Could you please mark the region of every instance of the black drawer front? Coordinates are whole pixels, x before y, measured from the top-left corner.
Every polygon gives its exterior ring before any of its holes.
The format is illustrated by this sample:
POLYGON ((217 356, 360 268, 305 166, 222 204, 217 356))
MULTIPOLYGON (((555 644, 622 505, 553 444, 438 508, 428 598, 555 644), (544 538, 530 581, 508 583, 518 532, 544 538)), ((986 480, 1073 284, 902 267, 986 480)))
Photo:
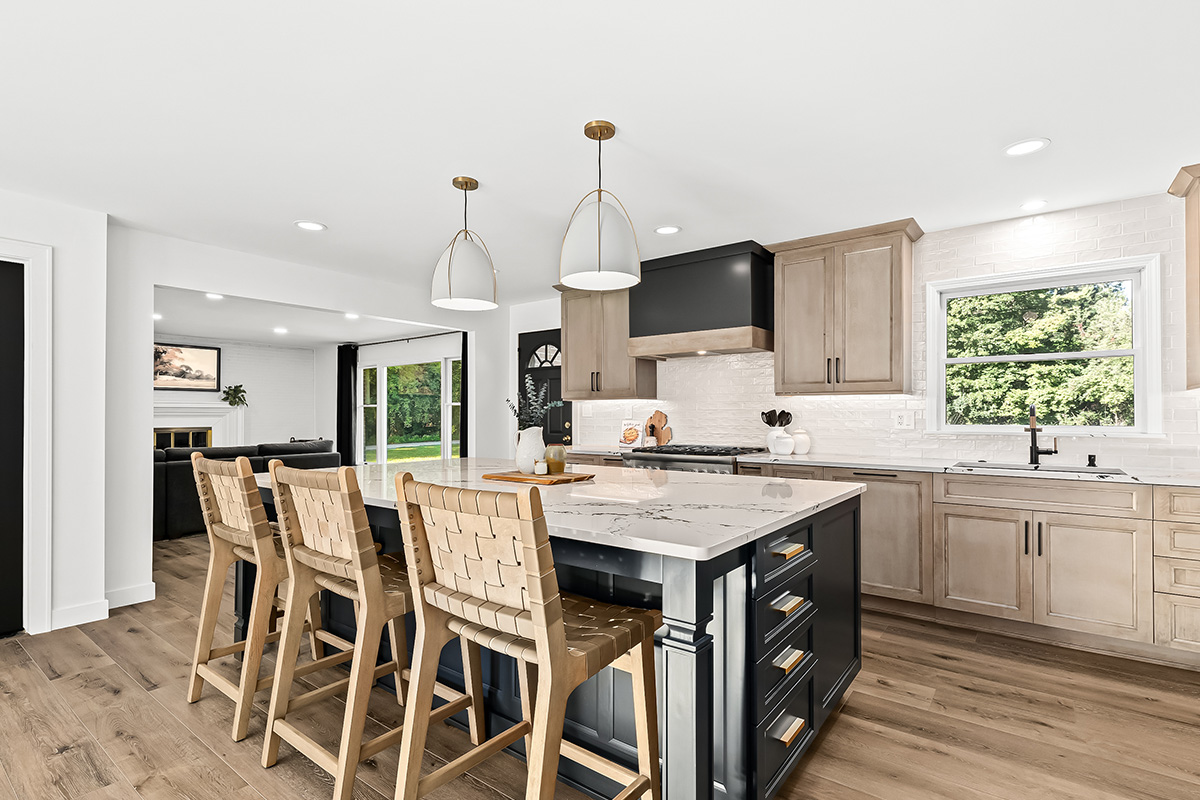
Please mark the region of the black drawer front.
POLYGON ((794 569, 802 569, 814 560, 812 524, 802 524, 781 531, 758 540, 755 559, 756 596, 760 596, 785 578, 794 569))
POLYGON ((808 568, 790 572, 784 580, 755 600, 755 635, 756 646, 754 656, 756 661, 779 646, 790 634, 809 622, 817 609, 813 601, 813 567, 817 562, 812 562, 808 568))
POLYGON ((798 628, 791 628, 775 648, 759 660, 755 667, 756 679, 756 708, 755 723, 760 722, 797 683, 809 678, 816 660, 813 650, 813 615, 808 615, 805 622, 798 628))
POLYGON ((757 728, 757 797, 766 798, 773 796, 815 737, 816 732, 812 723, 813 689, 811 677, 807 677, 789 691, 781 702, 757 728))

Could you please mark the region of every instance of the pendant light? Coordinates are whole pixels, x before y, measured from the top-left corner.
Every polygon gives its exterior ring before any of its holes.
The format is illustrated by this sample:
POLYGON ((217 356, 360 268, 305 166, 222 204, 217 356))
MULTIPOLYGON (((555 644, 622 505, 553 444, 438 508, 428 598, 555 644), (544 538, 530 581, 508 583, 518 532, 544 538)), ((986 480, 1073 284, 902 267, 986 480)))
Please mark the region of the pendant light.
POLYGON ((560 261, 560 284, 573 288, 594 291, 607 291, 627 288, 640 283, 640 256, 633 224, 620 201, 610 192, 602 188, 602 142, 615 137, 615 126, 610 122, 599 120, 585 124, 584 134, 598 144, 598 187, 584 196, 573 213, 563 239, 560 261))
POLYGON ((454 187, 463 191, 464 210, 463 227, 456 234, 437 262, 434 272, 431 303, 437 307, 454 310, 474 311, 489 310, 497 307, 496 296, 497 282, 495 269, 489 252, 481 237, 467 228, 467 193, 478 188, 479 182, 472 177, 460 176, 452 180, 454 187))

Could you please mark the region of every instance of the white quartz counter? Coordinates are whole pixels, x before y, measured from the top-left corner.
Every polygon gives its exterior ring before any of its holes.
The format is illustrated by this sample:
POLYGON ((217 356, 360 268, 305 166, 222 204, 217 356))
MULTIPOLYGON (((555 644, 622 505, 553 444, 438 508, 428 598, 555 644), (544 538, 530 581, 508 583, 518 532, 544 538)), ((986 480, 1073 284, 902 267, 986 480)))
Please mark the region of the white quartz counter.
MULTIPOLYGON (((591 481, 538 487, 551 536, 694 560, 708 560, 863 493, 862 483, 803 482, 748 476, 568 465, 567 471, 595 474, 591 481)), ((482 474, 514 470, 513 461, 469 458, 458 460, 358 466, 356 470, 366 504, 395 509, 394 475, 408 470, 420 481, 465 488, 518 492, 522 484, 484 480, 482 474)), ((271 486, 267 472, 256 475, 259 486, 271 486)))

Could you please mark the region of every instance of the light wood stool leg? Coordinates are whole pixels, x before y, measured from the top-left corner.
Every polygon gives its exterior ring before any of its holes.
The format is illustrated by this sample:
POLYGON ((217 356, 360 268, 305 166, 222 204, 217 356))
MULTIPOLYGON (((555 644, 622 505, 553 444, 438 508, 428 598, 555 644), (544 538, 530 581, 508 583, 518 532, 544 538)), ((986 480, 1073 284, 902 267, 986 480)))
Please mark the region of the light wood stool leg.
POLYGON ((441 651, 453 636, 446 626, 444 617, 430 609, 425 614, 431 623, 423 630, 419 621, 410 687, 405 709, 404 732, 400 751, 395 800, 417 800, 420 774, 434 695, 434 691, 441 651))
POLYGON ((235 742, 247 737, 259 675, 265 641, 276 611, 273 604, 277 586, 277 578, 267 573, 266 569, 258 568, 248 624, 246 645, 244 650, 240 681, 231 736, 235 742))
MULTIPOLYGON (((537 689, 537 665, 517 657, 516 662, 521 700, 523 718, 532 724, 534 717, 534 705, 537 689)), ((530 734, 525 736, 526 757, 529 758, 532 752, 532 728, 530 734)))
POLYGON ((557 681, 552 669, 539 676, 535 703, 531 752, 527 756, 529 775, 525 800, 554 800, 567 701, 571 691, 560 677, 557 681))
POLYGON ((237 560, 231 544, 223 540, 210 537, 210 555, 199 621, 196 644, 190 672, 188 703, 194 703, 200 699, 203 691, 203 679, 197 672, 199 664, 207 664, 209 660, 226 578, 229 567, 237 560))
POLYGON ((308 603, 308 619, 310 626, 310 648, 312 660, 318 660, 324 656, 324 643, 317 637, 317 633, 322 627, 322 620, 320 602, 320 592, 313 594, 308 603))
POLYGON ((403 673, 409 663, 406 624, 404 616, 388 620, 388 631, 392 657, 396 664, 394 676, 397 701, 402 707, 406 703, 407 683, 403 677, 403 673))
POLYGON ((311 570, 298 565, 297 573, 290 582, 287 597, 287 610, 284 617, 284 626, 279 643, 275 675, 266 723, 262 763, 263 767, 271 767, 277 760, 281 737, 274 731, 274 722, 286 715, 290 699, 290 694, 302 639, 308 599, 317 591, 311 570))
POLYGON ((486 739, 482 681, 481 654, 479 644, 460 638, 465 692, 470 696, 470 704, 468 708, 469 733, 472 744, 478 745, 486 739))
POLYGON ((634 647, 631 653, 632 668, 631 672, 637 748, 640 774, 647 776, 650 781, 649 793, 652 800, 661 800, 661 780, 659 754, 659 735, 653 634, 647 640, 634 647))
POLYGON ((385 622, 379 613, 364 603, 359 606, 365 610, 357 619, 357 631, 339 750, 333 800, 351 800, 355 776, 358 765, 371 691, 375 681, 374 674, 385 622))

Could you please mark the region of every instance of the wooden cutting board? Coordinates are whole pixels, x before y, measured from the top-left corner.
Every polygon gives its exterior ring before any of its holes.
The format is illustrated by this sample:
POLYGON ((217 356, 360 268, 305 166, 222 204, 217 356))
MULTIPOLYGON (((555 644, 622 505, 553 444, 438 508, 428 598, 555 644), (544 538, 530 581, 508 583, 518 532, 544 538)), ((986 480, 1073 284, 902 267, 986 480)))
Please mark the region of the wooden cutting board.
POLYGON ((540 485, 554 485, 585 481, 594 478, 594 474, 578 473, 564 473, 549 475, 525 474, 517 471, 488 474, 482 476, 484 480, 504 481, 522 483, 530 483, 540 485))

